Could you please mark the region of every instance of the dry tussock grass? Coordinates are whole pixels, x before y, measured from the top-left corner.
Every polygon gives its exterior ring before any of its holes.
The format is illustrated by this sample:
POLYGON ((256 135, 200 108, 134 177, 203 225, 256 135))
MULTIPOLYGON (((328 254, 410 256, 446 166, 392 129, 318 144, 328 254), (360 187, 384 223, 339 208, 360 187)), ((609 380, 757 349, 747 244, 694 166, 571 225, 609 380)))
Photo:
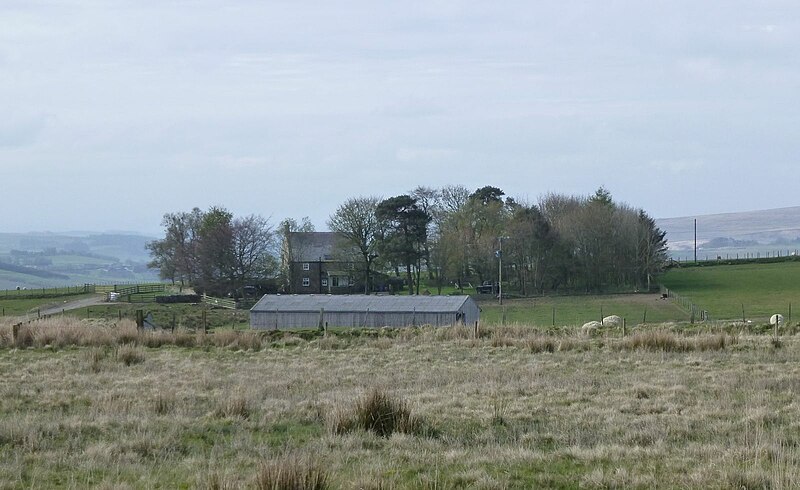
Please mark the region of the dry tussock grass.
POLYGON ((222 418, 231 418, 248 419, 252 413, 251 405, 248 399, 243 394, 230 394, 232 395, 223 396, 223 398, 217 402, 217 405, 214 411, 214 416, 222 418))
POLYGON ((623 340, 615 346, 620 349, 631 350, 643 349, 651 351, 678 352, 705 351, 722 350, 731 345, 737 344, 738 340, 736 336, 721 333, 717 334, 707 334, 690 337, 678 335, 670 332, 658 330, 637 333, 623 340))
POLYGON ((255 487, 260 490, 326 490, 330 487, 328 474, 308 456, 285 455, 280 457, 264 461, 259 465, 255 481, 255 487))
POLYGON ((420 433, 422 428, 421 420, 414 416, 405 400, 380 388, 372 388, 366 395, 358 399, 349 407, 337 406, 330 413, 327 419, 329 429, 335 434, 344 434, 358 429, 372 432, 381 437, 388 437, 396 432, 409 434, 420 433))
MULTIPOLYGON (((274 475, 300 467, 292 481, 307 482, 305 464, 288 464, 289 470, 272 469, 263 477, 264 455, 279 450, 311 459, 323 453, 326 482, 336 488, 665 487, 675 488, 738 487, 797 488, 800 482, 797 436, 800 339, 786 336, 781 349, 773 349, 767 337, 638 331, 630 337, 582 338, 577 333, 528 331, 520 327, 483 329, 476 340, 469 331, 426 328, 353 338, 345 336, 299 342, 291 338, 282 348, 268 349, 265 336, 261 350, 243 349, 230 337, 215 344, 214 335, 184 333, 193 349, 150 349, 146 346, 173 345, 169 336, 138 334, 133 343, 123 343, 108 325, 111 343, 60 351, 13 349, 8 340, 0 340, 0 370, 5 374, 0 390, 0 480, 10 487, 54 487, 74 481, 88 487, 166 487, 245 488, 281 480, 274 475), (128 368, 117 358, 120 347, 143 353, 145 364, 128 368), (372 396, 371 386, 392 387, 372 396)), ((31 331, 33 345, 47 345, 41 333, 31 331)), ((8 325, 0 325, 2 339, 8 325)))

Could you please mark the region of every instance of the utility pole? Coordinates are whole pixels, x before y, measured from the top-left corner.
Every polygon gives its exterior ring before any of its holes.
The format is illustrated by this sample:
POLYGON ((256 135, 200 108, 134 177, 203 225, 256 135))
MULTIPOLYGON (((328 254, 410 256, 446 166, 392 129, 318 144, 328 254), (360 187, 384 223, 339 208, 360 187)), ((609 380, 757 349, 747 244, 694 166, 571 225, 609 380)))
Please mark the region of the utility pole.
POLYGON ((502 243, 503 239, 508 237, 498 236, 499 244, 499 249, 496 253, 499 260, 499 275, 498 273, 499 280, 498 284, 499 300, 499 304, 502 305, 503 304, 502 289, 502 243))
POLYGON ((694 261, 696 265, 697 263, 697 220, 695 217, 694 222, 694 261))

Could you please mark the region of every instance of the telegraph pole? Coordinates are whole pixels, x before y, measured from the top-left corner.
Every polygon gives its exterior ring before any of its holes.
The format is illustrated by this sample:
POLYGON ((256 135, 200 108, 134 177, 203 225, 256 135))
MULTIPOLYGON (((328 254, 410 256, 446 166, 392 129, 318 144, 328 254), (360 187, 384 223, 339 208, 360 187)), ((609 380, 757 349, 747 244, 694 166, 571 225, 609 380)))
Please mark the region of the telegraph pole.
POLYGON ((499 304, 501 305, 503 304, 502 289, 502 242, 505 237, 502 236, 498 237, 499 243, 499 249, 496 253, 499 260, 499 275, 498 273, 499 280, 498 284, 499 298, 499 304))
POLYGON ((697 220, 695 217, 694 222, 694 259, 695 265, 697 262, 697 220))

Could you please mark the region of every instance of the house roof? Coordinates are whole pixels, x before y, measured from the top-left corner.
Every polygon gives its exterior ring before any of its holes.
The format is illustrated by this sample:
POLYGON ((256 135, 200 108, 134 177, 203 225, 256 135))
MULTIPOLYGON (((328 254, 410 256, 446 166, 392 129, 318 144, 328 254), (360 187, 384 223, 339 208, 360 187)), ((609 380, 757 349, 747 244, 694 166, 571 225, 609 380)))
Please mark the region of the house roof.
POLYGON ((323 260, 333 260, 333 256, 336 242, 339 236, 336 232, 290 232, 289 237, 292 254, 292 260, 296 262, 309 262, 323 260))
POLYGON ((420 312, 437 313, 458 312, 467 301, 475 302, 468 296, 426 296, 370 295, 333 295, 306 294, 302 295, 264 295, 251 310, 255 312, 264 311, 272 311, 317 312, 322 309, 328 312, 363 312, 367 310, 374 312, 420 312))

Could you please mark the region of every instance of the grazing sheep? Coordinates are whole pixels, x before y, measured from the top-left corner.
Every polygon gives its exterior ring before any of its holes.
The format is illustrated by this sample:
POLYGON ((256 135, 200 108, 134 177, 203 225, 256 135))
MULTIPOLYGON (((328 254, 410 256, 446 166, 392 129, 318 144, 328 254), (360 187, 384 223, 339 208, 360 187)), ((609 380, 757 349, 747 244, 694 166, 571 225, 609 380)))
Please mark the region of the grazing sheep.
POLYGON ((773 314, 770 318, 770 325, 779 325, 777 326, 783 325, 784 321, 784 316, 780 314, 773 314))
POLYGON ((616 315, 612 315, 604 318, 603 317, 602 326, 613 327, 617 327, 622 325, 622 318, 616 315))
POLYGON ((581 333, 585 336, 591 336, 595 335, 602 326, 601 322, 595 321, 591 321, 584 324, 581 328, 581 333))

